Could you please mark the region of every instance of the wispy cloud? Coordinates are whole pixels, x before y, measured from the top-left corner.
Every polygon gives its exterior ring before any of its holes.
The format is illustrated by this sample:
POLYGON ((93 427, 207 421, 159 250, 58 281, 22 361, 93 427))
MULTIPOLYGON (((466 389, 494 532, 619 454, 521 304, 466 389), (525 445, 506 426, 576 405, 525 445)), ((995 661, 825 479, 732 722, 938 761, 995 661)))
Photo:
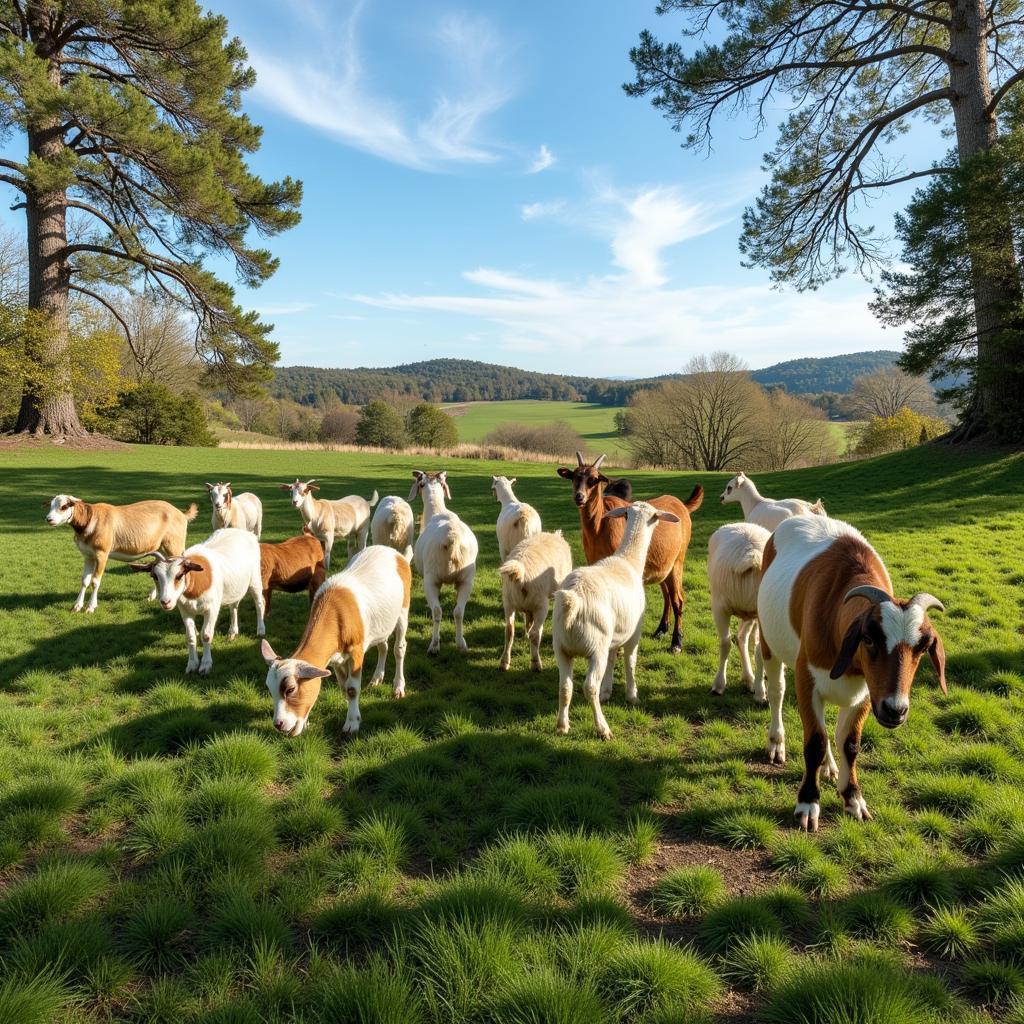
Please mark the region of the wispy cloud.
POLYGON ((462 275, 477 291, 466 293, 432 294, 383 293, 349 296, 365 306, 388 310, 455 314, 489 325, 499 347, 522 358, 526 353, 545 357, 557 352, 563 368, 569 359, 585 360, 589 372, 610 374, 662 372, 678 369, 695 352, 726 348, 757 366, 787 356, 849 349, 851 336, 880 348, 896 340, 883 337, 861 294, 800 295, 781 293, 760 282, 739 287, 685 286, 672 280, 667 265, 667 250, 709 232, 727 219, 725 211, 715 205, 688 199, 677 189, 656 187, 632 191, 605 189, 585 209, 564 211, 565 222, 597 224, 608 247, 609 272, 571 281, 480 266, 462 275))
POLYGON ((313 304, 308 302, 292 302, 275 305, 261 306, 256 309, 259 315, 265 317, 277 317, 297 314, 313 308, 313 304))
POLYGON ((530 164, 527 173, 534 174, 547 170, 557 162, 557 158, 549 149, 546 144, 542 144, 530 164))
POLYGON ((555 200, 551 201, 538 201, 522 205, 520 209, 523 220, 534 220, 557 215, 565 209, 566 205, 565 200, 555 200))
POLYGON ((301 122, 345 144, 400 165, 425 170, 440 170, 457 163, 488 163, 500 158, 500 148, 485 138, 484 121, 508 102, 514 91, 508 66, 509 48, 491 22, 482 17, 449 15, 439 22, 430 40, 439 61, 438 87, 429 108, 416 110, 418 103, 376 92, 369 81, 358 39, 358 27, 366 2, 358 0, 341 20, 334 17, 325 4, 304 0, 299 12, 309 30, 301 39, 306 48, 313 39, 316 52, 288 53, 250 47, 250 59, 257 72, 256 97, 301 122))

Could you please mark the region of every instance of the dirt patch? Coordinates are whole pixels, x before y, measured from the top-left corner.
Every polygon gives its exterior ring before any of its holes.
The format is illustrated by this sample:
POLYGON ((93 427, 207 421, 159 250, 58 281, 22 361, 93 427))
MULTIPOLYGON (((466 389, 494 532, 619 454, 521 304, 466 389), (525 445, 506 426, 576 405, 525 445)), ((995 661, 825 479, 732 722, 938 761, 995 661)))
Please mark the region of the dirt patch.
POLYGON ((49 435, 39 436, 21 433, 7 433, 0 436, 0 450, 18 450, 37 449, 52 445, 72 450, 91 451, 121 451, 128 450, 130 446, 98 433, 73 437, 67 436, 53 436, 49 435))

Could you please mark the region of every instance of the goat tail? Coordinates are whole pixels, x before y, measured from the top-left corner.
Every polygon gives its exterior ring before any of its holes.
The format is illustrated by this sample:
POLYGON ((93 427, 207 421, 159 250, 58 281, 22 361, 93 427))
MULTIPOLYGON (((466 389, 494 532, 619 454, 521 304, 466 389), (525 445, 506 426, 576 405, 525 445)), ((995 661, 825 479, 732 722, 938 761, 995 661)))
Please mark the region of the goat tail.
POLYGON ((696 512, 701 507, 704 497, 704 488, 698 483, 693 489, 690 495, 683 503, 690 513, 696 512))
POLYGON ((509 559, 500 566, 498 570, 499 574, 508 578, 512 581, 518 583, 522 583, 525 579, 525 569, 521 561, 517 559, 509 559))
POLYGON ((198 505, 193 501, 183 513, 187 522, 191 522, 198 516, 198 505))
POLYGON ((379 495, 377 489, 374 489, 371 498, 368 499, 368 505, 372 508, 378 503, 379 499, 379 495))
POLYGON ((579 616, 581 609, 581 603, 577 594, 571 590, 558 590, 555 594, 555 615, 561 608, 561 618, 563 626, 567 628, 571 626, 579 616))
POLYGON ((809 510, 812 514, 827 517, 827 512, 823 503, 823 499, 819 497, 816 502, 810 505, 809 510))

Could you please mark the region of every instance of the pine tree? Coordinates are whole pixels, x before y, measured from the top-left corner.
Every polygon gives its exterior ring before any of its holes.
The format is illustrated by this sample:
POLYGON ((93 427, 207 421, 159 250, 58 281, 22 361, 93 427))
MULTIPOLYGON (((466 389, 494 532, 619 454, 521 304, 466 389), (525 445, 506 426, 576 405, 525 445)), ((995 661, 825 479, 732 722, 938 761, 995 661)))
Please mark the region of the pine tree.
POLYGON ((25 161, 0 159, 0 180, 20 192, 26 214, 30 306, 46 316, 49 328, 36 356, 50 365, 57 385, 41 395, 28 388, 23 396, 16 429, 74 435, 83 432, 70 389, 59 384, 70 373, 67 356, 69 299, 74 292, 106 307, 127 333, 128 326, 111 291, 128 286, 152 290, 174 300, 194 318, 196 348, 213 380, 235 389, 265 378, 278 353, 266 323, 237 305, 232 288, 201 265, 204 254, 232 260, 242 284, 255 288, 273 274, 278 264, 269 251, 246 244, 248 230, 270 236, 297 224, 302 184, 289 178, 267 184, 248 170, 245 158, 259 147, 261 131, 240 109, 242 94, 255 82, 242 44, 228 37, 225 18, 204 11, 195 0, 0 0, 0 132, 23 134, 28 147, 25 161), (68 238, 70 216, 75 218, 74 237, 68 238))
MULTIPOLYGON (((679 42, 663 43, 646 31, 631 54, 637 78, 625 88, 632 95, 649 95, 677 129, 688 131, 686 146, 707 147, 715 118, 728 110, 747 109, 761 128, 773 106, 784 102, 792 108, 765 163, 772 178, 745 217, 740 247, 749 264, 769 268, 776 280, 811 288, 840 272, 848 263, 867 268, 887 255, 869 228, 859 222, 859 209, 882 189, 912 180, 952 174, 997 148, 1000 117, 1011 104, 1024 78, 1024 10, 1012 0, 798 0, 660 0, 658 13, 682 12, 685 36, 699 37, 724 27, 724 40, 685 51, 679 42), (949 160, 930 166, 903 166, 895 144, 914 116, 947 123, 957 142, 949 160)), ((1000 410, 1019 401, 1020 376, 999 369, 1024 367, 1024 332, 1021 328, 1022 288, 1009 207, 1002 202, 988 202, 980 220, 969 205, 965 224, 967 275, 961 284, 969 292, 977 374, 961 437, 980 431, 1006 432, 1000 410)), ((995 182, 994 199, 1002 194, 1002 184, 995 182)))

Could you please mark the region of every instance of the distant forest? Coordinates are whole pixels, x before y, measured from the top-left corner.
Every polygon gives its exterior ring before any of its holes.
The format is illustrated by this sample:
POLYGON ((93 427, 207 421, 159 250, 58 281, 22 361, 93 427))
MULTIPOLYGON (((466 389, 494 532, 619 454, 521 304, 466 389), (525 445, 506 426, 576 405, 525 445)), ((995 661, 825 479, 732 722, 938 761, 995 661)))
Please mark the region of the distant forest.
MULTIPOLYGON (((597 378, 555 375, 464 359, 437 359, 386 368, 329 369, 299 366, 277 368, 270 390, 272 395, 312 406, 340 402, 347 405, 363 405, 385 394, 405 395, 432 402, 497 401, 517 400, 582 401, 615 407, 625 405, 634 391, 680 375, 620 381, 597 378)), ((855 378, 883 366, 892 365, 899 353, 890 351, 871 351, 824 358, 808 358, 784 362, 750 373, 754 380, 766 387, 781 386, 792 394, 848 393, 855 378)))

